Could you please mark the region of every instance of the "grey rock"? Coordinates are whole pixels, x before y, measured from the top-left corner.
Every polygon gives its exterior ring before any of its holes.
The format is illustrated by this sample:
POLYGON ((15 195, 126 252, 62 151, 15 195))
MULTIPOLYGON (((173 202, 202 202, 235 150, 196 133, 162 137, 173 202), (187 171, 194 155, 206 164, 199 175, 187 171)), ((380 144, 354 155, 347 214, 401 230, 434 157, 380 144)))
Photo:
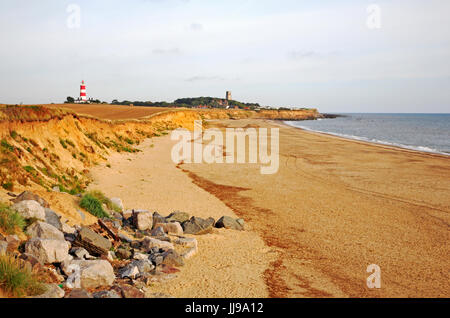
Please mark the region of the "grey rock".
POLYGON ((80 298, 78 299, 85 298, 93 298, 93 297, 90 293, 83 289, 74 289, 64 298, 80 298))
POLYGON ((124 206, 122 200, 119 198, 110 198, 111 202, 119 208, 121 212, 124 210, 124 206))
POLYGON ((174 266, 178 267, 180 266, 184 266, 184 261, 182 256, 178 254, 175 250, 169 250, 163 253, 163 259, 164 257, 162 264, 164 264, 170 266, 174 266))
POLYGON ((151 236, 156 237, 165 237, 166 235, 165 231, 164 230, 161 226, 154 228, 150 233, 151 236))
POLYGON ((124 259, 128 259, 132 258, 133 252, 125 248, 119 248, 115 253, 118 258, 124 259))
POLYGON ((142 231, 149 230, 153 227, 153 216, 151 212, 144 210, 133 210, 132 218, 133 222, 133 224, 137 229, 142 231))
POLYGON ((107 255, 109 250, 112 246, 111 242, 107 239, 96 233, 90 229, 86 227, 82 227, 78 234, 76 239, 73 244, 75 246, 83 247, 92 255, 96 256, 107 255))
POLYGON ((60 217, 52 210, 48 208, 46 208, 44 209, 45 213, 45 222, 52 225, 60 231, 63 231, 62 224, 60 220, 60 217))
POLYGON ((45 211, 43 207, 36 201, 32 200, 23 200, 25 201, 20 201, 12 206, 12 209, 17 211, 21 216, 28 219, 33 218, 44 221, 45 219, 45 211))
POLYGON ((183 229, 179 222, 173 222, 169 223, 162 223, 156 224, 155 228, 161 227, 164 231, 164 232, 172 235, 176 235, 180 236, 184 234, 183 231, 183 229))
POLYGON ((242 231, 244 229, 240 222, 238 222, 236 221, 238 220, 228 216, 223 216, 216 222, 215 226, 218 228, 224 228, 229 229, 242 231))
POLYGON ((161 215, 158 212, 154 212, 153 215, 153 228, 152 226, 153 230, 156 226, 156 224, 165 223, 167 223, 166 218, 161 215))
POLYGON ((129 243, 133 242, 133 239, 124 234, 120 233, 119 232, 119 237, 121 240, 126 242, 129 243))
POLYGON ((121 297, 116 291, 112 290, 108 291, 102 291, 94 293, 93 296, 95 298, 121 298, 121 297))
POLYGON ((50 206, 46 200, 39 196, 33 193, 28 191, 24 191, 15 198, 11 200, 14 203, 18 203, 22 201, 26 201, 31 200, 38 202, 38 204, 45 208, 50 208, 50 206))
POLYGON ((137 266, 130 264, 120 269, 118 273, 119 273, 119 277, 122 279, 129 278, 134 279, 140 274, 137 266))
POLYGON ((62 226, 62 231, 65 233, 70 234, 74 234, 76 233, 76 229, 75 228, 70 226, 66 223, 63 223, 62 226))
POLYGON ((140 274, 148 273, 154 269, 155 267, 150 260, 146 259, 142 260, 135 260, 131 263, 134 264, 138 269, 140 274))
POLYGON ((68 257, 68 253, 70 245, 68 242, 60 240, 46 239, 36 238, 32 238, 26 243, 25 248, 25 252, 34 256, 38 259, 40 263, 45 264, 58 263, 64 261, 68 257))
POLYGON ((41 295, 35 296, 31 298, 49 298, 47 299, 54 298, 63 298, 65 294, 64 290, 60 288, 57 284, 48 284, 44 287, 46 287, 46 291, 41 295))
POLYGON ((183 230, 185 234, 189 234, 200 235, 205 234, 211 232, 212 229, 215 222, 213 218, 204 219, 196 217, 192 217, 189 221, 187 221, 182 224, 183 230))
POLYGON ((164 241, 159 240, 154 238, 149 237, 145 237, 143 241, 142 240, 142 244, 141 248, 146 252, 152 251, 150 250, 155 247, 158 248, 165 250, 173 249, 174 248, 172 243, 164 241))
POLYGON ((27 228, 27 234, 33 238, 52 239, 65 241, 64 234, 55 227, 53 225, 43 222, 39 221, 34 223, 27 228))
POLYGON ((81 260, 85 259, 87 260, 91 259, 95 259, 95 257, 91 256, 87 250, 81 247, 73 247, 70 251, 70 253, 76 257, 76 258, 81 260))
POLYGON ((176 211, 172 213, 166 218, 167 223, 168 222, 178 222, 181 224, 184 222, 188 221, 190 216, 189 215, 189 214, 185 212, 176 211))
POLYGON ((156 266, 161 265, 163 263, 164 259, 163 255, 158 253, 153 253, 155 254, 151 254, 149 260, 156 266))
POLYGON ((73 273, 73 268, 77 268, 79 272, 81 284, 81 288, 87 289, 100 287, 105 286, 111 286, 115 279, 114 271, 110 263, 106 260, 72 260, 71 262, 62 262, 62 269, 65 274, 69 275, 73 273))

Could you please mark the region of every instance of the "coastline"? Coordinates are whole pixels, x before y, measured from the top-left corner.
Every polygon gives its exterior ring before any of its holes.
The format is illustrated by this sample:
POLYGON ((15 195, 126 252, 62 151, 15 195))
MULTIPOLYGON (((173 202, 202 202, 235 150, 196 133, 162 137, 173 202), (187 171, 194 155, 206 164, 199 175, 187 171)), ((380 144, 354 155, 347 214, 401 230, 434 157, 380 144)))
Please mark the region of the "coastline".
MULTIPOLYGON (((346 140, 368 144, 382 146, 399 150, 404 150, 409 151, 426 154, 435 155, 446 157, 450 157, 450 153, 441 152, 433 149, 429 151, 425 150, 417 149, 418 148, 425 148, 432 149, 425 146, 409 146, 391 142, 385 141, 378 141, 368 140, 368 138, 364 137, 347 135, 343 134, 321 131, 311 129, 304 127, 300 127, 289 124, 287 121, 281 121, 282 125, 293 128, 303 130, 301 131, 309 132, 326 136, 340 138, 346 140)), ((276 125, 278 123, 272 122, 276 125)))

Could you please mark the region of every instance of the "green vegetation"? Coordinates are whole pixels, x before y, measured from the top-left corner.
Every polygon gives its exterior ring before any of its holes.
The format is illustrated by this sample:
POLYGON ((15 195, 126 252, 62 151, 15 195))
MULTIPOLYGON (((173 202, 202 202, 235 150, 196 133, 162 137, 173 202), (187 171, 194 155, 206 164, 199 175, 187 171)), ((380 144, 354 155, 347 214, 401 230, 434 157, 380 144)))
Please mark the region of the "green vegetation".
POLYGON ((23 167, 25 171, 34 175, 36 175, 36 170, 31 166, 25 166, 23 167))
POLYGON ((67 139, 64 141, 71 146, 74 147, 75 147, 75 145, 71 140, 67 139))
POLYGON ((65 141, 66 140, 60 139, 60 143, 64 149, 67 149, 67 145, 65 141))
POLYGON ((2 139, 0 143, 0 147, 4 150, 8 151, 9 152, 13 152, 15 148, 15 147, 10 144, 4 139, 2 139))
POLYGON ((111 202, 111 200, 104 195, 101 191, 97 190, 94 190, 87 193, 88 194, 92 196, 101 202, 101 203, 106 205, 108 209, 113 210, 117 212, 120 212, 120 208, 118 206, 111 202))
POLYGON ((11 255, 2 255, 0 258, 0 287, 7 293, 15 297, 21 297, 29 295, 30 296, 42 294, 45 290, 45 286, 38 281, 36 274, 33 274, 24 261, 17 259, 11 255))
POLYGON ((18 135, 18 133, 17 132, 13 130, 13 131, 10 132, 10 134, 11 138, 16 139, 18 135))
POLYGON ((104 211, 103 207, 102 206, 102 202, 91 194, 87 192, 82 198, 80 202, 80 207, 81 207, 86 210, 93 215, 99 218, 110 217, 108 213, 104 211))
POLYGON ((10 234, 15 234, 17 230, 18 229, 22 230, 25 226, 26 224, 24 218, 18 213, 6 205, 2 203, 0 203, 0 227, 5 233, 10 234))
POLYGON ((12 182, 6 182, 2 184, 2 186, 5 190, 12 191, 13 191, 14 186, 12 182))

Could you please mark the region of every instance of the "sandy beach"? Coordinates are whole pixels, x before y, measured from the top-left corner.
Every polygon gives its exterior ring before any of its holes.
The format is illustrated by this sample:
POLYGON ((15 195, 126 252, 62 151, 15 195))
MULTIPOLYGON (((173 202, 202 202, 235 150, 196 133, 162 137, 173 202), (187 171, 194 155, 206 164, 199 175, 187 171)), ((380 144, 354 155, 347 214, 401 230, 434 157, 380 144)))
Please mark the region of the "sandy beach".
POLYGON ((143 152, 135 154, 115 154, 109 158, 110 169, 103 164, 91 170, 95 181, 89 188, 103 190, 107 195, 122 197, 126 208, 150 209, 166 215, 175 210, 181 210, 197 216, 218 218, 223 215, 238 216, 246 220, 246 232, 219 230, 199 238, 199 253, 189 261, 173 281, 154 287, 155 291, 179 297, 450 297, 449 269, 450 158, 338 138, 289 127, 278 122, 258 120, 244 120, 226 121, 209 121, 210 127, 280 127, 280 169, 275 175, 261 175, 258 164, 185 164, 178 168, 169 158, 173 143, 168 136, 146 141, 139 146, 143 152), (381 289, 368 289, 366 267, 371 264, 381 266, 381 289))

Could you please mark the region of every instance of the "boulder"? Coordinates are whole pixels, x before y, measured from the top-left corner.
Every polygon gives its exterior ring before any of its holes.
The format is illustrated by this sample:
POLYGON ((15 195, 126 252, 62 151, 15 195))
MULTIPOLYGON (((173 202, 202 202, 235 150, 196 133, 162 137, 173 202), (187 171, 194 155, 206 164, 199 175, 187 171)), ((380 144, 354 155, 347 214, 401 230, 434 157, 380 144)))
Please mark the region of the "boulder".
POLYGON ((159 240, 154 238, 148 237, 146 237, 142 242, 141 248, 146 252, 150 252, 154 247, 165 250, 173 249, 174 248, 172 243, 164 241, 159 240))
POLYGON ((28 191, 25 191, 13 199, 11 201, 14 203, 18 203, 22 201, 28 201, 30 200, 38 202, 38 204, 45 208, 50 208, 50 206, 46 200, 39 196, 33 193, 28 191))
POLYGON ((121 291, 121 294, 123 298, 145 298, 145 294, 135 287, 128 285, 121 285, 120 287, 121 291))
POLYGON ((128 236, 127 235, 123 233, 119 233, 119 235, 118 235, 121 240, 125 242, 129 243, 133 242, 133 239, 128 236))
POLYGON ((138 253, 134 253, 133 258, 135 260, 145 260, 149 259, 149 255, 148 254, 138 253))
POLYGON ((93 298, 91 294, 85 290, 83 289, 73 289, 73 290, 69 292, 69 294, 64 298, 79 298, 77 299, 86 298, 93 298))
POLYGON ((121 298, 121 297, 116 291, 112 290, 106 291, 102 291, 94 293, 93 296, 95 298, 121 298))
POLYGON ((68 253, 70 245, 68 242, 62 240, 46 239, 36 238, 32 238, 26 243, 25 248, 25 252, 34 256, 38 259, 40 263, 45 264, 58 263, 64 261, 68 257, 68 253))
POLYGON ((91 256, 87 250, 81 247, 75 247, 70 250, 70 253, 76 257, 77 259, 81 259, 81 260, 85 259, 89 260, 90 259, 95 259, 95 257, 91 256))
POLYGON ((241 219, 235 219, 231 217, 227 216, 223 216, 216 222, 215 226, 218 228, 223 228, 241 231, 245 229, 244 228, 242 224, 241 226, 242 221, 237 222, 239 221, 237 220, 243 220, 241 219))
POLYGON ((152 229, 153 225, 153 216, 151 212, 144 210, 133 210, 132 218, 133 220, 133 225, 139 230, 143 231, 152 229))
POLYGON ((157 227, 156 225, 162 223, 167 223, 166 218, 161 215, 157 212, 154 212, 153 215, 153 227, 152 227, 153 229, 157 227))
POLYGON ((27 228, 27 234, 31 236, 31 238, 36 238, 49 239, 60 240, 65 241, 64 234, 55 227, 54 226, 44 222, 39 221, 32 224, 32 225, 27 228))
POLYGON ((211 232, 212 229, 215 222, 213 218, 204 219, 196 217, 192 217, 189 221, 187 221, 182 224, 183 230, 185 234, 191 234, 200 235, 205 234, 211 232))
POLYGON ((12 209, 16 210, 21 216, 28 219, 33 218, 44 221, 45 219, 45 211, 43 207, 36 201, 32 200, 24 200, 17 203, 15 203, 12 207, 12 209))
POLYGON ((180 266, 184 266, 184 262, 183 257, 179 255, 176 251, 172 249, 173 250, 169 250, 163 253, 163 260, 162 264, 164 264, 168 266, 174 266, 178 267, 180 266))
POLYGON ((155 225, 155 228, 161 227, 164 231, 166 233, 173 235, 183 235, 183 229, 179 222, 172 222, 170 223, 159 223, 155 225))
POLYGON ((184 222, 188 221, 190 216, 189 215, 189 214, 185 212, 176 211, 172 213, 167 217, 166 218, 166 222, 178 222, 181 224, 184 222))
POLYGON ((121 199, 119 198, 111 198, 110 201, 120 209, 120 211, 121 213, 124 209, 123 203, 121 199))
POLYGON ((126 219, 124 220, 131 218, 133 213, 133 210, 126 210, 122 212, 123 219, 126 219))
POLYGON ((78 273, 80 277, 81 288, 88 289, 92 288, 96 288, 104 286, 111 286, 115 279, 113 268, 109 262, 105 260, 73 260, 69 262, 64 262, 62 265, 62 269, 67 276, 73 273, 78 273))
POLYGON ((132 258, 133 253, 129 249, 123 248, 119 248, 115 253, 118 258, 124 259, 128 259, 132 258))
POLYGON ((62 224, 60 220, 60 217, 52 210, 48 208, 46 208, 44 209, 45 213, 45 222, 52 225, 60 231, 63 231, 62 224))
POLYGON ((164 237, 166 236, 166 232, 164 230, 161 226, 157 226, 159 227, 155 227, 150 233, 151 236, 156 237, 164 237))
POLYGON ((179 237, 181 238, 177 238, 174 243, 185 247, 196 247, 198 246, 198 242, 196 238, 179 237))
POLYGON ((32 269, 36 266, 36 267, 40 267, 40 265, 44 265, 40 263, 39 259, 37 259, 34 255, 26 253, 24 253, 20 255, 19 258, 20 259, 30 264, 32 269))
POLYGON ((69 234, 74 234, 76 233, 76 229, 75 228, 70 226, 66 223, 63 223, 62 226, 62 232, 69 234))
POLYGON ((11 253, 17 250, 19 246, 21 241, 17 235, 8 235, 7 237, 6 235, 5 241, 6 241, 8 245, 7 248, 7 252, 11 253))
POLYGON ((112 246, 111 242, 107 239, 98 234, 90 229, 86 227, 82 227, 79 232, 78 235, 72 245, 85 248, 90 254, 96 256, 107 255, 112 246))
POLYGON ((56 284, 47 284, 46 286, 46 290, 43 294, 36 296, 32 297, 35 298, 47 298, 45 299, 54 298, 63 298, 65 294, 64 290, 61 288, 56 284))
POLYGON ((138 267, 132 264, 130 264, 124 267, 119 270, 119 276, 122 280, 123 279, 127 278, 134 279, 140 274, 138 267))

